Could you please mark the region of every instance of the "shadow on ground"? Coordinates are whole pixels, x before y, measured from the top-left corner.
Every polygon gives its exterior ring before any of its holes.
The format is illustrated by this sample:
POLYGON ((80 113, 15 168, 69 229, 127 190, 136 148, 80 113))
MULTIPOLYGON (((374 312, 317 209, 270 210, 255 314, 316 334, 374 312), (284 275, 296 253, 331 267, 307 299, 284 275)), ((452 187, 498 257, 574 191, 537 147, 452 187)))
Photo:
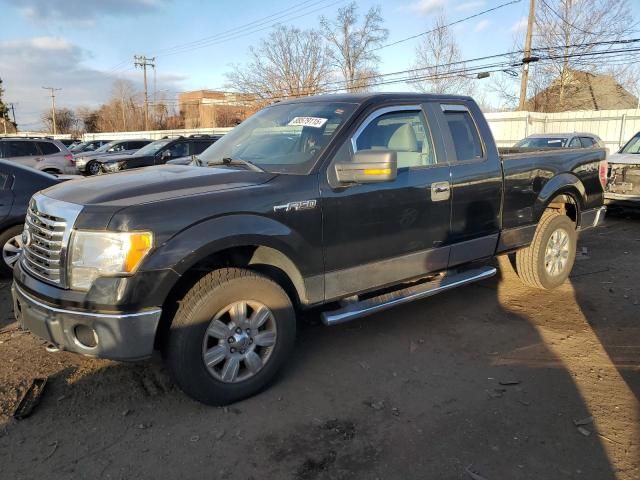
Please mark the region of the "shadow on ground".
POLYGON ((624 299, 624 285, 636 285, 640 275, 631 266, 620 267, 625 253, 607 251, 612 239, 624 234, 625 242, 632 242, 639 229, 625 221, 614 219, 605 230, 584 236, 589 258, 579 260, 571 283, 554 292, 539 292, 521 287, 508 270, 499 278, 337 327, 326 328, 313 321, 301 324, 295 355, 276 384, 262 394, 224 409, 203 406, 190 400, 173 387, 158 358, 148 363, 129 365, 81 358, 68 353, 46 354, 33 336, 21 334, 0 346, 4 367, 25 377, 48 374, 51 382, 42 402, 31 418, 18 422, 5 418, 0 437, 0 463, 7 478, 127 478, 332 479, 417 478, 468 479, 467 466, 488 479, 592 478, 638 479, 638 362, 635 293, 624 299), (588 435, 580 433, 573 421, 593 416, 594 422, 583 425, 588 435))

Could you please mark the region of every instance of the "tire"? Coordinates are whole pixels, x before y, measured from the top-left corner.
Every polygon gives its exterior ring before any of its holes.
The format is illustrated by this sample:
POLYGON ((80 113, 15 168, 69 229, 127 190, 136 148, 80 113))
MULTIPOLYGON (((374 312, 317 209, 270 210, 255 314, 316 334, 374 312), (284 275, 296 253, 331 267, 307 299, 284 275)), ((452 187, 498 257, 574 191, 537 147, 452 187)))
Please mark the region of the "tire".
POLYGON ((9 228, 0 234, 0 245, 2 248, 2 260, 0 263, 0 274, 7 276, 11 276, 13 273, 13 268, 20 257, 22 248, 22 243, 21 236, 24 226, 22 225, 17 225, 9 228))
POLYGON ((101 170, 101 166, 100 165, 97 161, 93 160, 88 163, 85 168, 85 172, 87 176, 91 176, 99 174, 101 170))
POLYGON ((548 210, 543 213, 530 246, 516 252, 516 271, 520 279, 525 285, 541 289, 550 290, 556 288, 565 282, 571 272, 576 256, 577 235, 574 223, 567 216, 552 210, 548 210), (549 263, 545 262, 549 247, 551 250, 549 263), (564 262, 558 261, 564 257, 564 262), (556 235, 552 241, 553 234, 556 235))
POLYGON ((234 268, 226 268, 213 271, 202 278, 189 290, 181 302, 170 327, 168 339, 164 347, 164 356, 171 376, 182 391, 196 400, 209 405, 225 405, 258 393, 273 381, 292 351, 295 341, 296 317, 290 298, 278 284, 268 278, 249 270, 234 268), (259 325, 260 317, 267 318, 262 325, 252 330, 250 335, 235 325, 234 318, 245 318, 246 322, 238 322, 243 327, 259 325), (227 310, 231 305, 240 305, 245 303, 245 316, 233 313, 241 312, 242 308, 227 310), (257 370, 254 361, 257 355, 263 363, 257 370), (240 361, 237 370, 232 367, 238 358, 245 359, 240 361), (205 365, 205 351, 210 359, 210 366, 205 365), (262 307, 266 307, 270 316, 266 314, 262 307))

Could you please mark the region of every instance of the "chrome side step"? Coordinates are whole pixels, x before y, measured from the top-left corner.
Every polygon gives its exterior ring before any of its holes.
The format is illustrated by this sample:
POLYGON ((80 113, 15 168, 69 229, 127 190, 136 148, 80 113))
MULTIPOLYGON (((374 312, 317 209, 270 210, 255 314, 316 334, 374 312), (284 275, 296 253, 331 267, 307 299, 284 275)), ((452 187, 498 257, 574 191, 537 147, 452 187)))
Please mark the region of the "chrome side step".
POLYGON ((411 286, 364 300, 359 302, 350 304, 340 309, 322 313, 322 319, 323 323, 330 326, 346 322, 358 318, 373 314, 401 304, 435 295, 454 288, 489 278, 496 274, 496 268, 487 266, 458 273, 449 273, 435 280, 421 284, 411 286))

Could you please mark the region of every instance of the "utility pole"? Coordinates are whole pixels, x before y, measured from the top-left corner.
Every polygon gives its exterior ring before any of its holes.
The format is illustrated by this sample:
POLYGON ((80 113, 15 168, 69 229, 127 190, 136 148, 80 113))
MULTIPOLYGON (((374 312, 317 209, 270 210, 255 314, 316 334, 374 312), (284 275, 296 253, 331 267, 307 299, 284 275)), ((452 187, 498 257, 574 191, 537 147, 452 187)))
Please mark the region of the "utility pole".
POLYGON ((155 57, 149 58, 145 56, 141 55, 134 55, 134 67, 140 67, 143 69, 144 81, 144 106, 145 126, 145 130, 148 130, 149 113, 147 79, 147 65, 155 69, 155 57))
POLYGON ((523 70, 521 80, 519 104, 519 110, 524 110, 526 100, 529 71, 529 63, 532 61, 531 56, 532 38, 535 15, 535 0, 530 0, 529 13, 527 28, 523 61, 523 70))
POLYGON ((50 90, 50 94, 52 103, 52 116, 53 130, 53 134, 56 135, 57 133, 57 129, 55 111, 55 91, 59 91, 63 89, 60 88, 48 87, 42 87, 43 89, 50 90))
POLYGON ((13 122, 17 130, 17 125, 16 121, 15 112, 14 103, 9 103, 12 113, 13 122))

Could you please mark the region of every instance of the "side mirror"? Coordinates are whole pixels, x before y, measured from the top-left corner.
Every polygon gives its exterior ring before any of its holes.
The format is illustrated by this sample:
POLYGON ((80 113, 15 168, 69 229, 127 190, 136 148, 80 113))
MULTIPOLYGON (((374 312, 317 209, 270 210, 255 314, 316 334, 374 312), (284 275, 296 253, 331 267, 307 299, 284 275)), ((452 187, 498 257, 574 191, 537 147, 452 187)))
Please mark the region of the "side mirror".
POLYGON ((171 151, 169 150, 164 150, 161 154, 161 158, 164 159, 170 158, 171 156, 171 151))
POLYGON ((335 168, 337 178, 340 183, 374 183, 391 181, 395 179, 397 175, 397 155, 395 151, 387 150, 367 150, 356 152, 350 162, 336 163, 335 168))

